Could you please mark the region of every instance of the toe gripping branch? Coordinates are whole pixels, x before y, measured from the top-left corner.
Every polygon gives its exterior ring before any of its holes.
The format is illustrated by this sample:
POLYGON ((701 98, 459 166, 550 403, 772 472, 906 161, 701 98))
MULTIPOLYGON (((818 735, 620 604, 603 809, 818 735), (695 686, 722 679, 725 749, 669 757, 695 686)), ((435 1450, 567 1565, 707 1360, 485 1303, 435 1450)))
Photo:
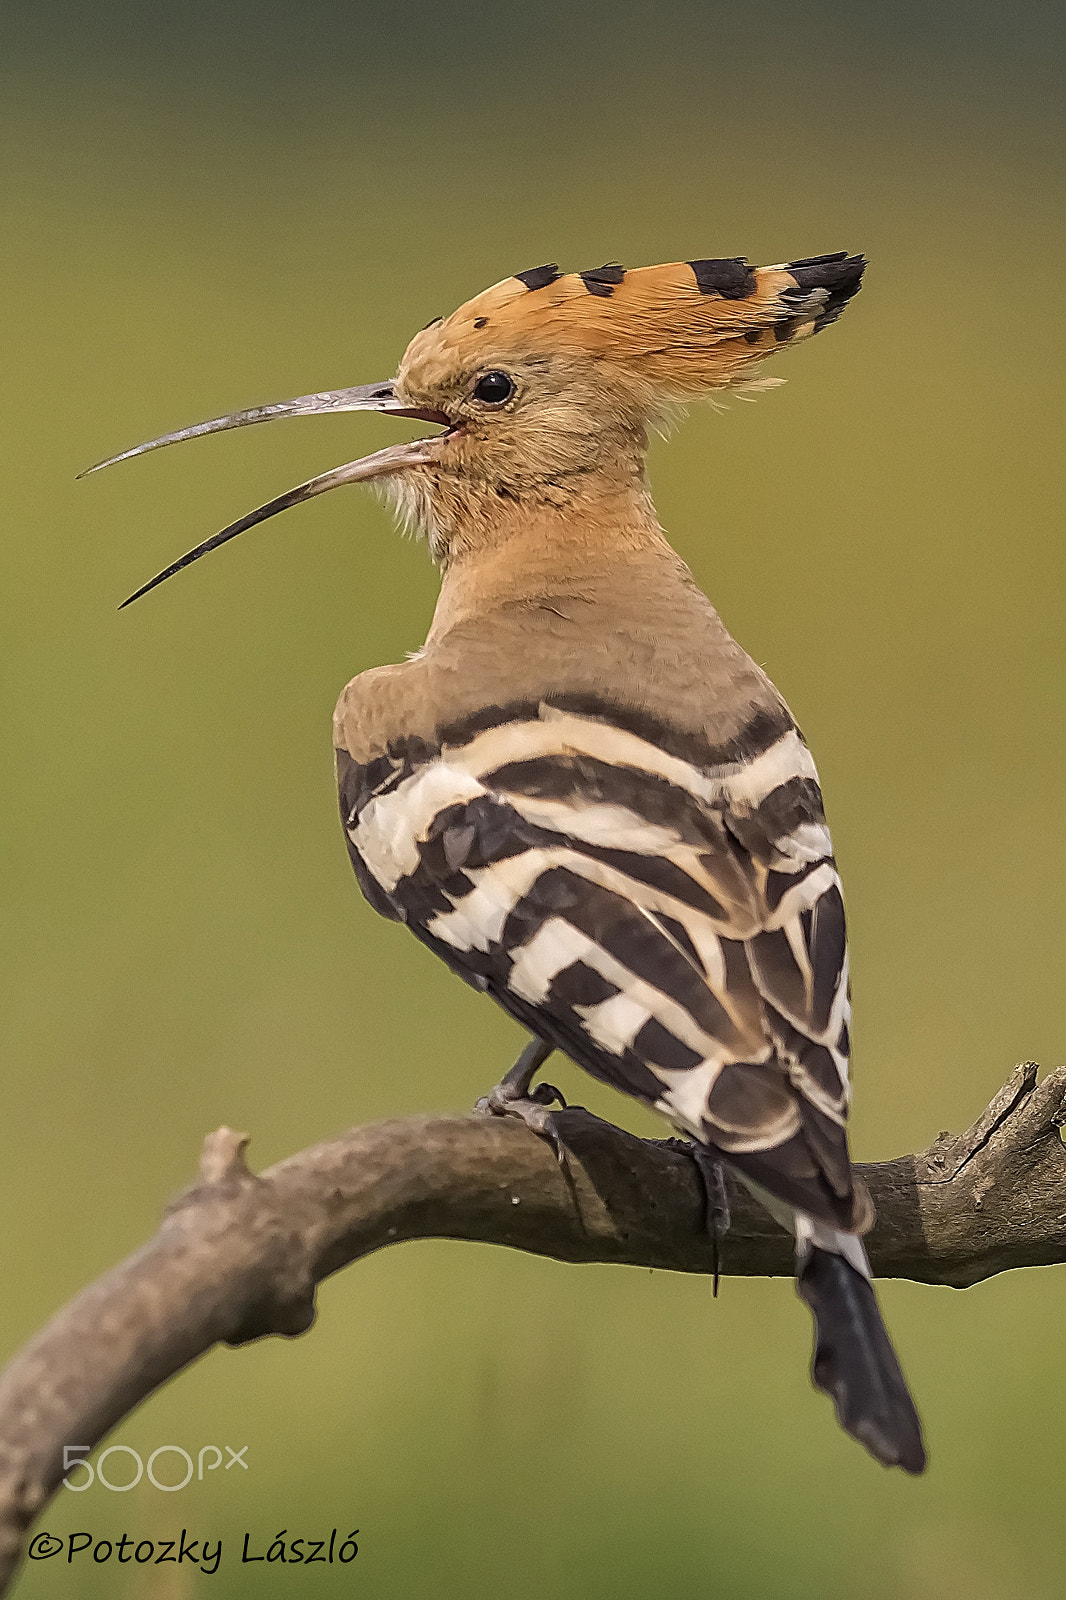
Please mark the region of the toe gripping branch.
POLYGON ((560 1165, 565 1167, 566 1159, 565 1152, 555 1120, 550 1109, 554 1104, 566 1109, 567 1102, 559 1089, 546 1081, 533 1088, 532 1079, 551 1054, 554 1047, 536 1037, 527 1045, 514 1065, 497 1085, 475 1103, 475 1111, 492 1115, 514 1117, 524 1122, 531 1131, 551 1144, 560 1165))
POLYGON ((718 1297, 722 1263, 722 1245, 731 1225, 731 1211, 724 1163, 706 1147, 696 1141, 676 1137, 663 1141, 665 1146, 687 1155, 694 1163, 698 1172, 704 1197, 704 1215, 705 1229, 713 1242, 713 1296, 718 1297))

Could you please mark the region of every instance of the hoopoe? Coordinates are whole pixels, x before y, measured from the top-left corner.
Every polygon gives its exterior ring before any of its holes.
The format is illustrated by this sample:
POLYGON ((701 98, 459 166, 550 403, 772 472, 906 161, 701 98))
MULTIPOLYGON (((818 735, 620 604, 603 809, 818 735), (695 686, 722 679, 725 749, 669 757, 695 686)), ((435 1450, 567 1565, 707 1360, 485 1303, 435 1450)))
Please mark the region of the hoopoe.
POLYGON ((429 325, 412 340, 392 381, 314 394, 206 421, 109 458, 113 462, 179 440, 274 418, 369 409, 441 425, 443 433, 382 450, 312 479, 234 522, 145 585, 132 600, 214 547, 281 510, 343 484, 372 480, 384 485, 403 518, 424 532, 443 579, 426 644, 406 662, 362 672, 343 691, 333 719, 343 826, 359 886, 376 911, 405 925, 467 982, 490 995, 532 1034, 532 1043, 482 1107, 522 1115, 539 1132, 550 1132, 551 1088, 531 1081, 551 1049, 655 1110, 737 1176, 795 1237, 797 1288, 815 1316, 814 1384, 832 1396, 840 1423, 880 1461, 917 1474, 926 1465, 920 1423, 875 1301, 863 1239, 873 1212, 847 1152, 849 990, 844 905, 813 759, 780 693, 731 636, 661 531, 645 479, 646 428, 659 413, 722 389, 767 386, 751 377, 758 362, 832 324, 860 286, 865 261, 842 252, 756 269, 739 257, 561 274, 553 264, 517 273, 429 325))

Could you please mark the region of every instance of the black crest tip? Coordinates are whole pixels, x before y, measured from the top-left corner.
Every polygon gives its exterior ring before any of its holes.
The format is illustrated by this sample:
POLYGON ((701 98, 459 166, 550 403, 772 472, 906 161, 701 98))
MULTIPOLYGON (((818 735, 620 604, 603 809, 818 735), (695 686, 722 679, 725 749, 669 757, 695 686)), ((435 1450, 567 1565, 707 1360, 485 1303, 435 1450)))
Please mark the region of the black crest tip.
POLYGON ((561 275, 557 264, 550 263, 514 274, 517 280, 523 283, 528 290, 532 291, 546 287, 557 280, 561 275))
POLYGON ((861 289, 866 260, 861 254, 850 256, 845 250, 820 256, 793 261, 783 267, 796 282, 797 288, 785 290, 781 297, 785 302, 800 305, 814 293, 822 301, 814 325, 815 333, 836 321, 849 301, 861 289))
POLYGON ((757 280, 754 270, 749 266, 745 257, 731 258, 715 258, 689 261, 700 294, 716 294, 725 299, 741 299, 752 295, 757 290, 757 280))
POLYGON ((627 269, 616 263, 607 263, 600 267, 584 271, 579 274, 586 289, 590 294, 601 297, 611 297, 614 288, 624 281, 627 269))

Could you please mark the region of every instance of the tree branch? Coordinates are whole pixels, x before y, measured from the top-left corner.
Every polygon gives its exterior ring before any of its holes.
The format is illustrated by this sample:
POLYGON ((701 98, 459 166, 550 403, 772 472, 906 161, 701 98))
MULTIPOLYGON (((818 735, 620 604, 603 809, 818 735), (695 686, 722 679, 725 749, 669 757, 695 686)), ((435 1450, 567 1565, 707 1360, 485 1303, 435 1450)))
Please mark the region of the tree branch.
MULTIPOLYGON (((256 1176, 244 1165, 245 1138, 222 1128, 206 1139, 197 1183, 172 1202, 154 1239, 68 1303, 0 1375, 0 1596, 5 1592, 21 1557, 23 1533, 60 1484, 65 1444, 94 1445, 145 1397, 219 1341, 235 1345, 269 1334, 296 1336, 313 1324, 316 1283, 372 1251, 407 1239, 437 1237, 493 1242, 570 1262, 612 1262, 704 1273, 715 1270, 702 1185, 692 1158, 669 1143, 640 1140, 576 1107, 556 1114, 569 1160, 561 1168, 549 1146, 516 1122, 487 1116, 423 1117, 374 1123, 307 1150, 256 1176)), ((956 1136, 942 1135, 923 1153, 858 1167, 877 1208, 878 1220, 867 1242, 876 1275, 965 1287, 1006 1269, 1066 1261, 1066 1151, 1058 1130, 1066 1120, 1066 1067, 1038 1082, 1035 1065, 1018 1067, 973 1127, 956 1136)), ((740 1185, 730 1181, 731 1227, 723 1245, 722 1271, 730 1275, 759 1276, 792 1272, 792 1242, 740 1185)))

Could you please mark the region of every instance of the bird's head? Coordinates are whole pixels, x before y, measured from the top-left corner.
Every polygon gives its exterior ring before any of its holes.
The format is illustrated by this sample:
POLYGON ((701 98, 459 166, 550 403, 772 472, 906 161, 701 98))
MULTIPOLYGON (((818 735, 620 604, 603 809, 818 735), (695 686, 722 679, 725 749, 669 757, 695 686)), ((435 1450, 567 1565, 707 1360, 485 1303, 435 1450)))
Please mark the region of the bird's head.
POLYGON ((163 436, 97 464, 104 466, 180 440, 274 418, 371 409, 441 425, 442 433, 375 452, 302 484, 230 525, 150 581, 131 600, 243 530, 310 497, 347 483, 379 480, 406 514, 427 532, 436 558, 445 563, 464 521, 489 514, 493 505, 564 497, 586 478, 641 477, 648 420, 665 410, 727 389, 766 386, 752 371, 761 360, 831 324, 860 286, 864 258, 840 253, 756 269, 740 258, 698 260, 629 270, 613 265, 564 275, 553 265, 534 268, 502 281, 414 336, 394 378, 381 383, 314 394, 221 417, 163 436))

